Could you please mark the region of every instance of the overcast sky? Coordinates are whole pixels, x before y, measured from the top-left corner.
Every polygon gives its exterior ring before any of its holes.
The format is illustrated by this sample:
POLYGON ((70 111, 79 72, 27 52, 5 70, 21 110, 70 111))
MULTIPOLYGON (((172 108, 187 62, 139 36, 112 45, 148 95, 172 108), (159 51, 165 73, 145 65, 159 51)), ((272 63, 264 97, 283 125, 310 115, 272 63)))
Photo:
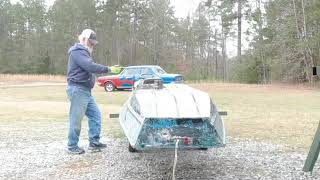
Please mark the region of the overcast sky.
MULTIPOLYGON (((174 7, 176 16, 179 17, 186 17, 189 13, 191 14, 196 8, 198 4, 201 0, 170 0, 171 3, 174 7)), ((55 0, 45 0, 48 6, 54 5, 53 4, 55 0)), ((9 0, 13 3, 15 3, 20 0, 9 0)))
POLYGON ((171 3, 174 7, 176 16, 179 17, 185 17, 190 13, 191 15, 193 11, 195 11, 198 5, 201 0, 171 0, 171 3))
MULTIPOLYGON (((193 13, 196 9, 198 5, 201 0, 170 0, 171 3, 174 8, 176 17, 180 17, 183 18, 187 16, 188 14, 192 15, 192 11, 193 13)), ((236 42, 233 38, 231 41, 231 39, 227 41, 227 53, 229 57, 234 56, 237 54, 236 51, 237 50, 236 46, 236 42)), ((55 0, 45 0, 47 4, 47 6, 52 6, 55 0)), ((242 40, 246 48, 248 45, 244 38, 243 40, 242 40)), ((20 0, 11 0, 12 4, 20 0)))

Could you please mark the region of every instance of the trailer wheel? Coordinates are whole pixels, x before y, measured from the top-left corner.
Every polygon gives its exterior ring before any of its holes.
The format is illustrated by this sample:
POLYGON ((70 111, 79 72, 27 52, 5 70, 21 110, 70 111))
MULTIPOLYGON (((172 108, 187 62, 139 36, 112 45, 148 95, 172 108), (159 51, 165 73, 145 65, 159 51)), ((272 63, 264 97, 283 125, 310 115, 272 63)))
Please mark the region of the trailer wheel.
POLYGON ((137 152, 137 150, 131 146, 131 144, 129 142, 128 148, 129 152, 137 152))

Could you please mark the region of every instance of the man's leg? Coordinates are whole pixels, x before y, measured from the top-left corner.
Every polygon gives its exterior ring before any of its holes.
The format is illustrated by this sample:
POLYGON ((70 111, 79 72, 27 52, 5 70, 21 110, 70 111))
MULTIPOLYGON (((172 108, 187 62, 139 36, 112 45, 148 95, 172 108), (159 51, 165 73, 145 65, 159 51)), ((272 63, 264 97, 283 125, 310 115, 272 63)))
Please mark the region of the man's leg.
POLYGON ((98 148, 103 148, 107 146, 99 142, 100 141, 101 123, 101 113, 97 105, 93 96, 91 96, 90 100, 87 107, 86 114, 87 118, 88 116, 89 133, 88 131, 90 145, 89 146, 89 147, 98 148))
POLYGON ((86 92, 86 91, 74 86, 69 86, 67 89, 68 98, 69 98, 71 105, 70 103, 69 118, 69 123, 68 144, 68 149, 71 150, 77 148, 78 148, 78 144, 81 128, 81 120, 82 120, 86 110, 88 102, 89 102, 90 92, 86 92))
POLYGON ((89 132, 88 130, 89 139, 90 143, 99 142, 100 138, 101 126, 101 113, 95 101, 94 97, 91 96, 87 107, 86 114, 86 115, 88 118, 89 132))

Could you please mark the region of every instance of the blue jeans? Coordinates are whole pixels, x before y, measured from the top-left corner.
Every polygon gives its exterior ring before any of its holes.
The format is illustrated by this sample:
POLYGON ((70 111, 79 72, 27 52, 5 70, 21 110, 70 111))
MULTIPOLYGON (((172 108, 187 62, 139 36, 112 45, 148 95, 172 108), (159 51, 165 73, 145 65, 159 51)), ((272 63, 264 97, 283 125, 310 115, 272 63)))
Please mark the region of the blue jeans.
POLYGON ((85 114, 88 118, 89 129, 88 133, 89 137, 89 142, 92 143, 99 142, 100 138, 101 126, 101 113, 96 103, 94 98, 91 94, 91 92, 80 87, 74 86, 67 86, 67 92, 68 98, 71 103, 69 113, 69 122, 68 145, 69 150, 78 146, 79 139, 81 128, 81 122, 85 114))

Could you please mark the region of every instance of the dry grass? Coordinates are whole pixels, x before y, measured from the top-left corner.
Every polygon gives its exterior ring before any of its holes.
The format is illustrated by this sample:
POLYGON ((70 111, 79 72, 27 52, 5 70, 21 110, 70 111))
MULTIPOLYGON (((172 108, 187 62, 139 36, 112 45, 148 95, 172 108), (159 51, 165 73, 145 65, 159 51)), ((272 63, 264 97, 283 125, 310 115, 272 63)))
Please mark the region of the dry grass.
POLYGON ((308 149, 314 136, 317 127, 320 119, 320 93, 317 89, 306 87, 283 85, 252 85, 230 84, 194 84, 193 86, 208 92, 215 102, 220 110, 228 111, 229 115, 224 118, 228 134, 234 137, 240 137, 258 139, 265 141, 269 141, 274 143, 287 144, 293 147, 308 149))
POLYGON ((62 75, 46 75, 40 74, 42 75, 36 74, 0 74, 0 84, 12 84, 38 82, 66 82, 66 77, 62 75))
MULTIPOLYGON (((306 151, 310 145, 320 119, 320 91, 316 89, 312 88, 282 85, 270 85, 266 86, 254 85, 230 84, 220 84, 203 83, 201 84, 192 84, 192 86, 208 92, 215 102, 219 110, 228 111, 228 116, 224 118, 228 135, 235 137, 248 138, 264 141, 269 141, 275 143, 286 144, 292 147, 298 147, 306 151)), ((14 129, 18 129, 22 127, 27 127, 31 131, 35 127, 49 126, 53 124, 64 128, 62 130, 53 134, 59 138, 65 139, 67 128, 68 103, 64 86, 42 86, 40 87, 9 87, 0 89, 0 127, 8 127, 14 129)), ((116 137, 124 137, 117 119, 112 119, 108 118, 110 113, 118 113, 122 105, 129 95, 129 92, 122 91, 110 93, 105 93, 102 87, 95 87, 93 93, 99 105, 103 115, 103 133, 112 135, 116 137)), ((84 122, 83 133, 86 134, 87 123, 84 122)))
MULTIPOLYGON (((50 139, 61 139, 65 140, 67 132, 67 129, 69 105, 66 94, 66 86, 38 86, 34 87, 24 86, 26 87, 20 86, 18 87, 10 87, 0 88, 0 129, 4 132, 0 132, 0 134, 8 131, 11 133, 17 133, 12 136, 20 136, 23 131, 19 132, 14 131, 17 129, 23 129, 30 134, 34 134, 35 130, 34 129, 50 126, 63 127, 59 132, 51 132, 50 139)), ((129 95, 129 92, 121 92, 107 93, 100 87, 96 87, 93 92, 102 113, 103 119, 102 133, 110 135, 119 138, 123 138, 124 136, 117 119, 112 119, 108 118, 110 113, 119 113, 121 106, 125 101, 129 95)), ((86 119, 84 119, 82 131, 82 136, 86 138, 87 132, 87 124, 86 119)), ((46 139, 41 139, 42 141, 46 141, 46 139)), ((37 138, 35 133, 34 138, 37 138)))

